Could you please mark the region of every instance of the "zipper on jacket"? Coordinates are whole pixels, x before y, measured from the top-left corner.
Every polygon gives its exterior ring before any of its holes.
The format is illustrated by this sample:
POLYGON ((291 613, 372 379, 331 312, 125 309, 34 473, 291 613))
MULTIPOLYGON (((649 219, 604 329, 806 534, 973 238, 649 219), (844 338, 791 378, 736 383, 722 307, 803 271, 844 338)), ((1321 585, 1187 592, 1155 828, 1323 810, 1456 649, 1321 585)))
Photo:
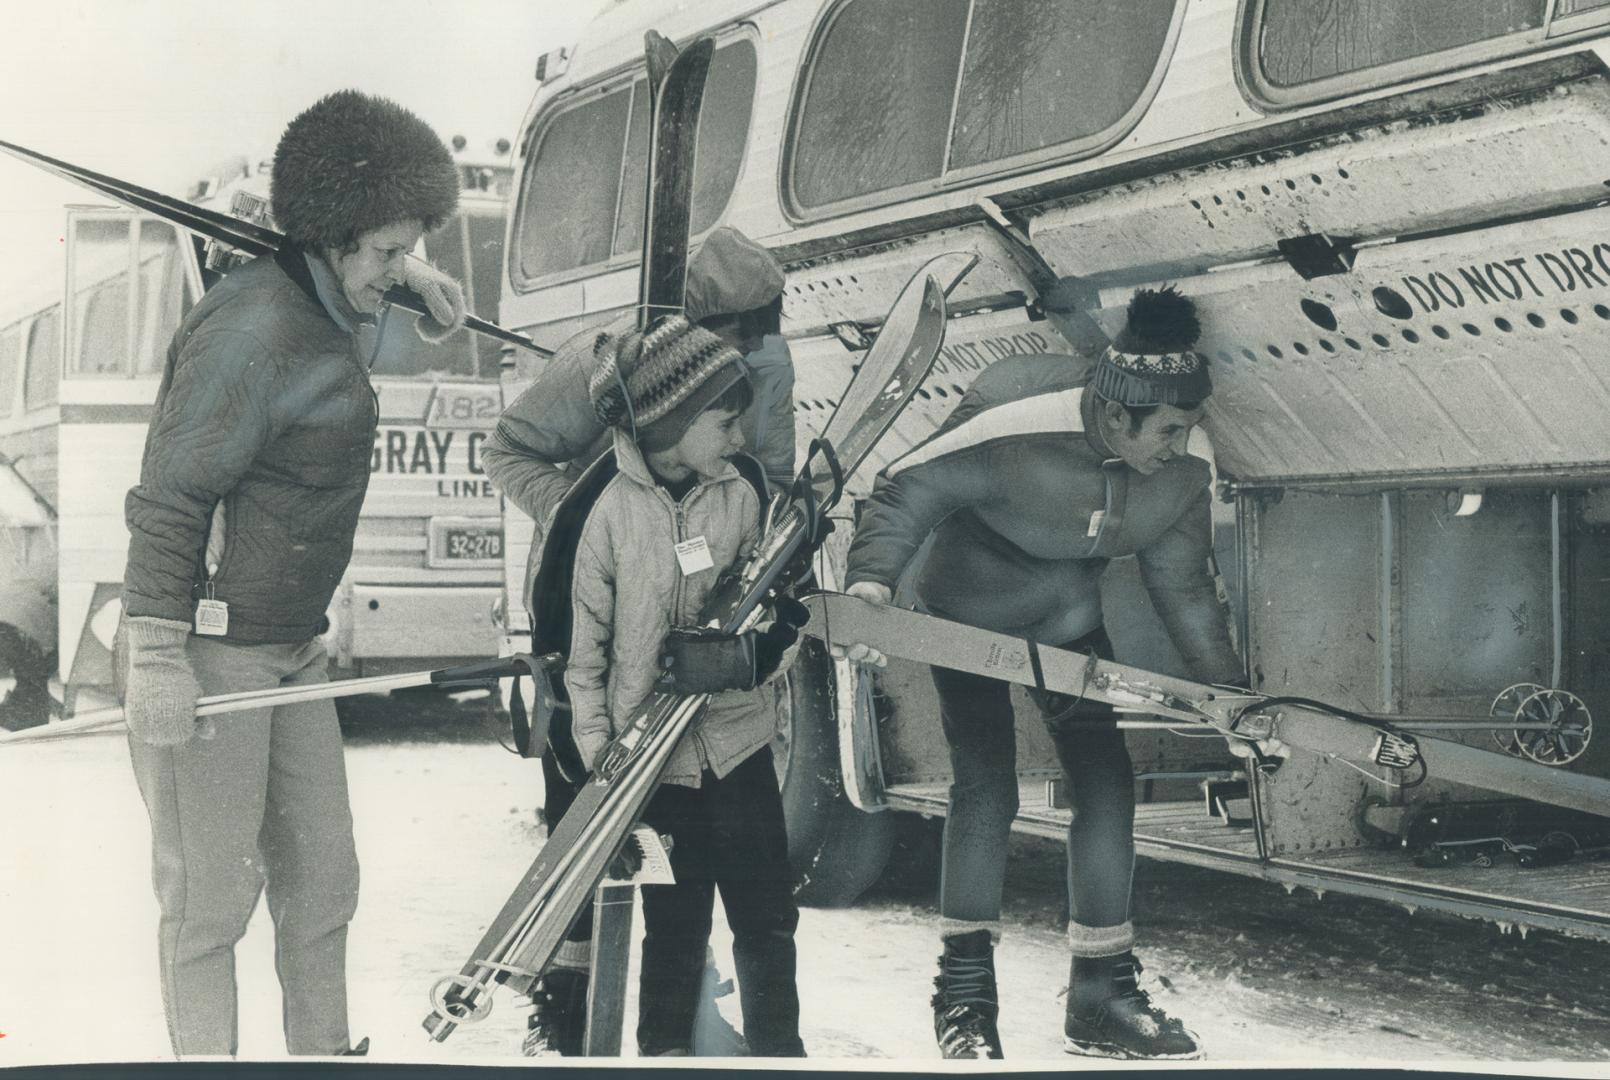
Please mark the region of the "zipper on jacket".
MULTIPOLYGON (((695 727, 690 733, 696 756, 697 776, 702 779, 703 772, 711 765, 708 746, 702 738, 702 724, 695 727)), ((673 500, 674 534, 676 543, 686 540, 686 523, 683 500, 673 500)), ((682 620, 683 591, 686 575, 682 573, 679 564, 673 594, 672 610, 675 618, 682 620)), ((699 481, 685 496, 685 500, 692 500, 703 487, 708 486, 708 481, 699 481)), ((665 497, 670 498, 668 491, 665 497)))

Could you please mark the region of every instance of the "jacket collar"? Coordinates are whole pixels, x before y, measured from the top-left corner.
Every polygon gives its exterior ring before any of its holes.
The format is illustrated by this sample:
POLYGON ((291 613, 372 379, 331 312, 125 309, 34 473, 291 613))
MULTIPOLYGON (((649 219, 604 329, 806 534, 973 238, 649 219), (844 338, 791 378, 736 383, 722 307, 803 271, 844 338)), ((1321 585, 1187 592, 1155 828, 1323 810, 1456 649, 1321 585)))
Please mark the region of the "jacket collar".
POLYGON ((1084 437, 1087 445, 1099 455, 1105 467, 1115 462, 1119 465, 1124 465, 1122 458, 1113 451, 1100 431, 1100 418, 1096 415, 1097 401, 1096 396, 1086 385, 1082 390, 1079 410, 1084 429, 1084 437))
MULTIPOLYGON (((635 441, 623 430, 617 428, 612 430, 617 466, 620 472, 642 485, 654 488, 660 487, 648 466, 641 450, 635 441)), ((702 478, 695 484, 696 488, 741 478, 736 467, 729 460, 715 478, 702 478)))
POLYGON ((372 322, 374 318, 361 314, 347 302, 335 272, 323 259, 295 242, 285 241, 274 255, 276 262, 292 281, 312 300, 344 331, 350 334, 356 333, 359 327, 372 322))

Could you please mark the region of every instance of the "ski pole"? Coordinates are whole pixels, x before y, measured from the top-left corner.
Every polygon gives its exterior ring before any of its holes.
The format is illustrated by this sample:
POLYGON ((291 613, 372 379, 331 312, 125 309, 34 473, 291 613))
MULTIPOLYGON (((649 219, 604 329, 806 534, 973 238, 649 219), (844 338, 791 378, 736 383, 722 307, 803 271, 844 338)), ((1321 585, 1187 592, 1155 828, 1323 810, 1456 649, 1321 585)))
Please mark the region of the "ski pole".
MULTIPOLYGON (((527 658, 518 655, 444 669, 349 679, 303 686, 287 686, 206 696, 197 700, 196 716, 208 716, 369 693, 379 693, 430 685, 441 687, 476 684, 527 673, 533 667, 555 667, 562 661, 559 653, 527 658)), ((0 744, 49 740, 111 729, 126 720, 123 707, 111 707, 80 714, 63 721, 0 735, 0 744)))

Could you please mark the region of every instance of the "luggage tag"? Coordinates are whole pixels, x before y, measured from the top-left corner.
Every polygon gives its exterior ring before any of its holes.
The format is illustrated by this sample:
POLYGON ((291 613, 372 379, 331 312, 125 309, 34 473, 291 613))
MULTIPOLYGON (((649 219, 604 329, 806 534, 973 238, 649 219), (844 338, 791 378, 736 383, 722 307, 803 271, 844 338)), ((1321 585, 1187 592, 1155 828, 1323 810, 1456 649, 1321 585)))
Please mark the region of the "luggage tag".
POLYGON ((223 636, 227 634, 228 626, 228 603, 216 599, 214 584, 209 580, 206 586, 208 596, 197 601, 194 621, 197 634, 203 636, 223 636))
POLYGON ((1095 538, 1099 533, 1106 516, 1106 510, 1097 510, 1092 513, 1090 517, 1086 535, 1089 538, 1095 538))
POLYGON ((675 544, 674 549, 682 572, 685 577, 713 567, 713 560, 707 540, 702 535, 675 544))

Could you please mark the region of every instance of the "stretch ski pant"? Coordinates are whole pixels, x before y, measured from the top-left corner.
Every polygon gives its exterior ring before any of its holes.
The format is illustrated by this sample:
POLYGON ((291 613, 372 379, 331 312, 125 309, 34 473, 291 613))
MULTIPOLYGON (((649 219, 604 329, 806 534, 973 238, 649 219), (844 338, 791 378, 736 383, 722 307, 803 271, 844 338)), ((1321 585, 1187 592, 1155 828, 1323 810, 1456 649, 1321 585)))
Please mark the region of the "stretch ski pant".
POLYGON ((646 808, 643 821, 673 838, 670 859, 677 884, 642 886, 645 929, 639 996, 638 1045, 643 1056, 690 1049, 712 922, 714 895, 718 888, 734 940, 733 953, 743 1019, 743 1033, 753 1056, 801 1057, 794 934, 799 916, 793 897, 782 805, 770 748, 762 748, 721 779, 706 769, 699 788, 663 785, 646 808))
MULTIPOLYGON (((1008 683, 934 666, 931 674, 939 695, 943 729, 949 745, 953 776, 944 831, 940 900, 941 915, 948 920, 993 922, 1000 918, 1008 838, 1018 804, 1014 718, 1008 683)), ((1120 926, 1126 936, 1134 853, 1132 833, 1134 809, 1132 764, 1121 732, 1112 723, 1111 707, 1055 693, 1032 691, 1033 696, 1048 727, 1064 773, 1073 812, 1067 839, 1069 911, 1075 928, 1108 930, 1116 946, 1107 951, 1121 953, 1128 944, 1118 940, 1120 926)), ((1103 627, 1060 647, 1112 659, 1112 647, 1103 627)))
MULTIPOLYGON (((348 1049, 345 959, 347 926, 357 906, 358 874, 341 738, 333 702, 323 700, 218 716, 213 739, 194 737, 178 747, 153 747, 130 736, 131 759, 151 823, 154 885, 161 912, 159 943, 164 1005, 174 1051, 181 1055, 232 1055, 238 1050, 234 950, 265 887, 275 930, 276 968, 283 991, 285 1044, 291 1054, 334 1054, 348 1049)), ((326 655, 322 643, 245 645, 191 636, 186 650, 204 695, 325 682, 326 655)))

